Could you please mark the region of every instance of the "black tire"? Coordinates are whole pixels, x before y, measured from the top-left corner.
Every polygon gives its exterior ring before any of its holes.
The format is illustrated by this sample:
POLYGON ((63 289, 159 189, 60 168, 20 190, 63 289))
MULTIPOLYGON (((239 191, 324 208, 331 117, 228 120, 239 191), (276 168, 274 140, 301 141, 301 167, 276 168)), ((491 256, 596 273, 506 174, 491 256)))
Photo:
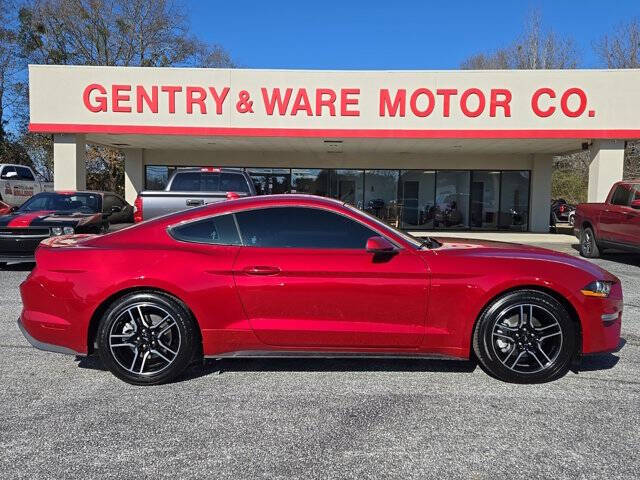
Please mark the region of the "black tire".
POLYGON ((594 231, 591 227, 584 227, 581 231, 580 240, 579 251, 582 256, 588 258, 598 258, 600 255, 600 251, 594 231))
POLYGON ((480 364, 488 374, 503 381, 514 383, 541 383, 551 381, 564 376, 570 368, 578 350, 578 334, 576 325, 564 306, 552 296, 546 293, 534 290, 520 290, 507 293, 496 299, 483 311, 475 327, 473 337, 473 350, 480 364), (514 319, 519 323, 516 327, 511 323, 514 319))
POLYGON ((182 374, 189 365, 195 352, 199 351, 197 326, 185 306, 178 300, 166 294, 153 291, 145 291, 128 294, 116 300, 103 314, 97 331, 98 351, 103 364, 117 377, 128 383, 136 385, 155 385, 170 382, 182 374))

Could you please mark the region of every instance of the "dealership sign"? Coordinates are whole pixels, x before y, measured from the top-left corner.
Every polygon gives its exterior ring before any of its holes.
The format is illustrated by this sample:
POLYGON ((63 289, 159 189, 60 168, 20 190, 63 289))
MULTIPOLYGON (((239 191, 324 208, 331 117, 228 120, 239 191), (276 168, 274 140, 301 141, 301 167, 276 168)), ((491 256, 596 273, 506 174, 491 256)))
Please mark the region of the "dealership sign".
POLYGON ((640 70, 488 71, 323 71, 30 66, 30 130, 41 132, 164 134, 193 135, 397 137, 412 138, 640 138, 640 70))

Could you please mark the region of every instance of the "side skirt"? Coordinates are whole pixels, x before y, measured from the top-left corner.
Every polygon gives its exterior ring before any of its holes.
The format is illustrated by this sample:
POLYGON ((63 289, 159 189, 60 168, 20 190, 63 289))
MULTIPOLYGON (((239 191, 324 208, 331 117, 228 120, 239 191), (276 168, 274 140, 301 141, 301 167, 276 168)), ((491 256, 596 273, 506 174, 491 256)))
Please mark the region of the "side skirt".
POLYGON ((440 354, 431 354, 383 353, 347 352, 305 351, 294 351, 246 350, 213 355, 206 355, 205 358, 325 358, 329 359, 336 358, 351 358, 402 359, 423 359, 446 360, 468 360, 462 357, 458 357, 440 354))

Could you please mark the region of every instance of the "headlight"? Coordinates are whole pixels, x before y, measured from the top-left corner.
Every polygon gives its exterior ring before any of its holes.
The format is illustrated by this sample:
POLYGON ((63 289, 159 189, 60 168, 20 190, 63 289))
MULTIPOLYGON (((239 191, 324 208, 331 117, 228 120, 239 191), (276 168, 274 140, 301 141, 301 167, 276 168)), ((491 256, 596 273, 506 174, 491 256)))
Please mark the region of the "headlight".
POLYGON ((594 281, 589 284, 582 289, 581 293, 586 296, 599 297, 605 298, 609 296, 613 282, 607 281, 594 281))
POLYGON ((60 227, 52 227, 51 231, 53 236, 58 236, 62 235, 63 231, 64 230, 60 227))
POLYGON ((63 227, 63 233, 66 235, 72 235, 76 232, 74 232, 74 228, 69 226, 65 226, 67 227, 63 227))

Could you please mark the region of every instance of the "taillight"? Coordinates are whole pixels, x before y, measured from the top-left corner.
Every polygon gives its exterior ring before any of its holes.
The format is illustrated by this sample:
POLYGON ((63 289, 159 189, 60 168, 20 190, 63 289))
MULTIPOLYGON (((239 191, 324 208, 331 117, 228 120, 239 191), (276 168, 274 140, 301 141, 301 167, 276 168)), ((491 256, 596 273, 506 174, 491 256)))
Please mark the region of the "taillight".
POLYGON ((143 221, 143 204, 141 196, 138 195, 134 203, 134 213, 133 218, 135 223, 138 223, 143 221))

